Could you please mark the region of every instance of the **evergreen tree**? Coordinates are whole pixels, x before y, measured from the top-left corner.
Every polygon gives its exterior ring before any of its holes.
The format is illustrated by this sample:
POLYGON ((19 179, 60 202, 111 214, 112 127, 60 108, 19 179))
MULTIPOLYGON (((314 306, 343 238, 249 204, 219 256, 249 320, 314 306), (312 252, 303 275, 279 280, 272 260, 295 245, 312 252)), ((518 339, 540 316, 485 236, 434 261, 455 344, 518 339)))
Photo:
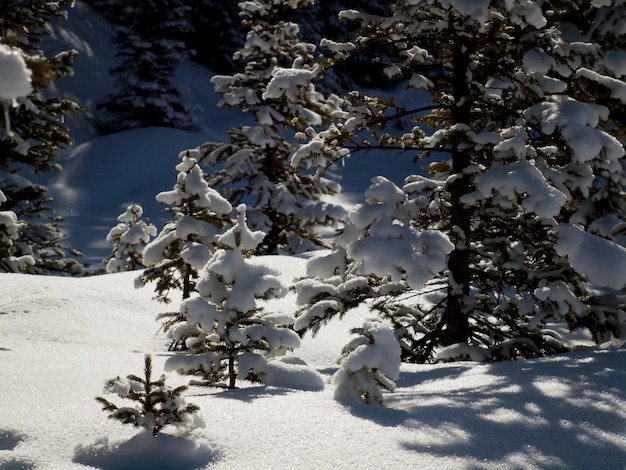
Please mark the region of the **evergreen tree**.
MULTIPOLYGON (((626 281, 599 275, 598 257, 583 258, 571 247, 584 243, 597 251, 623 252, 624 186, 623 112, 624 91, 623 71, 624 37, 618 25, 624 22, 625 9, 620 2, 591 2, 571 0, 465 2, 460 0, 397 1, 390 16, 366 15, 350 9, 341 16, 360 22, 361 28, 355 40, 345 43, 323 41, 339 60, 382 45, 389 60, 384 64, 386 76, 406 79, 406 94, 415 96, 416 106, 407 108, 381 98, 356 92, 349 94, 344 121, 312 137, 319 142, 298 157, 317 158, 322 144, 342 146, 347 153, 368 150, 408 153, 428 171, 407 177, 401 192, 407 196, 405 215, 400 225, 424 233, 434 229, 444 234, 454 246, 443 269, 434 264, 427 290, 414 295, 407 275, 383 277, 367 295, 381 300, 376 304, 392 319, 403 342, 405 358, 417 361, 455 358, 455 353, 479 347, 482 359, 504 359, 553 353, 566 349, 558 334, 546 326, 549 322, 564 323, 570 328, 588 328, 598 342, 622 333, 625 317, 619 297, 598 292, 592 284, 621 288, 626 281), (396 132, 393 124, 410 118, 414 127, 396 132), (384 296, 389 293, 400 296, 399 302, 384 296)), ((320 296, 301 295, 304 316, 321 318, 346 311, 339 303, 348 295, 326 289, 320 296), (324 302, 334 301, 327 310, 324 302)), ((369 254, 347 255, 345 270, 379 274, 362 260, 376 256, 371 246, 369 254)), ((340 241, 333 252, 339 257, 343 249, 340 241)))
POLYGON ((243 70, 231 76, 213 76, 214 89, 222 96, 220 106, 238 106, 254 120, 254 124, 230 129, 230 143, 207 143, 193 151, 193 155, 208 169, 208 185, 219 190, 233 204, 247 202, 251 227, 264 231, 267 235, 259 247, 259 253, 271 254, 296 252, 325 245, 319 234, 320 227, 335 225, 343 216, 343 209, 323 201, 323 196, 336 194, 340 189, 339 185, 325 177, 325 170, 332 162, 329 157, 301 165, 291 165, 290 156, 299 146, 286 140, 286 135, 297 133, 299 138, 305 138, 303 131, 310 126, 318 126, 329 120, 333 111, 337 109, 336 97, 326 98, 316 91, 312 82, 320 73, 321 67, 313 63, 314 45, 299 41, 297 24, 279 19, 284 11, 309 5, 311 0, 302 0, 284 3, 267 0, 256 0, 240 3, 243 25, 249 29, 245 44, 234 56, 243 63, 243 70), (273 76, 275 87, 265 89, 273 76), (280 88, 289 80, 289 90, 280 88), (288 69, 291 76, 284 75, 288 69))
POLYGON ((184 36, 189 33, 188 9, 181 0, 141 0, 124 6, 122 14, 122 26, 118 26, 113 40, 117 47, 118 65, 111 70, 118 91, 107 97, 97 107, 102 110, 100 118, 102 130, 107 133, 137 128, 156 126, 180 128, 194 128, 193 110, 185 104, 181 94, 172 83, 173 78, 179 64, 190 57, 190 52, 185 45, 184 36))
POLYGON ((267 373, 266 364, 267 357, 299 346, 300 342, 297 334, 281 323, 277 317, 264 311, 257 303, 258 299, 280 298, 288 291, 281 283, 272 269, 255 263, 251 258, 251 254, 266 235, 260 231, 251 231, 246 224, 246 208, 243 204, 238 207, 238 219, 236 224, 218 238, 218 243, 225 248, 218 249, 205 267, 204 275, 198 283, 199 297, 190 298, 181 305, 181 312, 186 321, 170 331, 173 341, 185 340, 187 346, 197 354, 174 357, 169 360, 168 367, 181 369, 187 373, 200 375, 205 385, 220 385, 223 379, 227 379, 227 388, 236 388, 236 378, 263 382, 267 373))
POLYGON ((145 247, 142 254, 147 269, 136 280, 138 287, 152 281, 156 281, 157 299, 168 304, 171 300, 169 296, 172 289, 181 290, 183 299, 188 298, 196 289, 195 282, 199 271, 211 257, 219 228, 223 228, 230 220, 228 214, 232 211, 232 207, 219 193, 208 186, 198 162, 184 151, 181 155, 181 162, 175 167, 179 172, 176 183, 172 190, 159 193, 155 199, 170 206, 165 210, 172 215, 172 221, 165 224, 163 228, 156 238, 145 247))
POLYGON ((126 208, 125 212, 119 215, 117 219, 120 222, 108 232, 106 240, 113 244, 113 254, 108 258, 103 261, 106 265, 106 272, 110 273, 133 270, 144 268, 142 252, 144 247, 150 240, 150 238, 156 236, 157 230, 155 226, 149 223, 149 219, 141 217, 144 211, 140 205, 133 203, 126 208))
POLYGON ((352 332, 359 335, 348 343, 343 349, 341 367, 334 377, 335 387, 335 398, 340 401, 361 400, 367 404, 384 405, 382 390, 395 391, 395 380, 399 379, 400 359, 401 351, 392 329, 385 325, 366 322, 363 327, 353 329, 352 332))
MULTIPOLYGON (((231 221, 229 215, 233 207, 219 193, 208 186, 197 161, 184 151, 181 155, 181 162, 175 167, 179 171, 177 182, 172 190, 159 193, 156 197, 157 201, 170 205, 167 211, 171 213, 173 220, 165 224, 158 236, 143 249, 143 263, 147 267, 135 281, 137 287, 154 281, 158 300, 166 303, 170 303, 170 290, 181 290, 183 300, 188 298, 197 290, 196 283, 199 271, 203 268, 212 255, 217 241, 218 231, 231 221)), ((182 319, 178 313, 166 313, 161 316, 166 319, 165 326, 166 330, 182 319)))
MULTIPOLYGON (((55 81, 64 76, 72 73, 71 65, 75 56, 75 51, 63 51, 53 56, 47 56, 42 49, 42 43, 50 31, 49 22, 66 17, 66 9, 72 2, 68 0, 48 2, 38 1, 6 0, 0 6, 0 43, 20 52, 28 68, 32 73, 30 94, 17 97, 5 108, 4 123, 0 131, 0 189, 6 198, 0 205, 0 210, 12 212, 25 224, 18 239, 14 241, 15 256, 32 256, 37 262, 32 268, 35 272, 64 272, 79 273, 83 267, 73 259, 67 258, 67 250, 59 248, 62 237, 58 224, 61 220, 54 215, 45 187, 32 181, 61 169, 54 161, 58 150, 67 147, 71 142, 67 128, 63 123, 63 116, 81 109, 74 101, 55 96, 52 88, 55 81)), ((71 250, 72 254, 79 255, 77 251, 71 250)))
POLYGON ((120 397, 128 400, 138 402, 138 406, 119 406, 103 397, 96 397, 97 401, 102 404, 103 410, 109 412, 109 417, 134 426, 148 429, 155 436, 167 426, 173 426, 187 428, 191 426, 199 426, 203 424, 200 420, 193 420, 192 415, 199 411, 199 406, 186 403, 182 395, 187 388, 185 385, 174 388, 165 385, 165 375, 154 381, 152 377, 152 356, 145 355, 144 376, 128 375, 126 379, 117 377, 108 381, 105 390, 116 394, 120 397))

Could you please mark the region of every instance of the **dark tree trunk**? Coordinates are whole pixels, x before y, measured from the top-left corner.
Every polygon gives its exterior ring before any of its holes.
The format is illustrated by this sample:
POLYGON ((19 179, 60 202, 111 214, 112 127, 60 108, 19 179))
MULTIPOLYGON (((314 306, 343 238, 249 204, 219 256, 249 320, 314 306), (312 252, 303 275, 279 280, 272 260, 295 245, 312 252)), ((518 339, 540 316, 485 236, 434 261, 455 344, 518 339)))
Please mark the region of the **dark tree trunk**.
POLYGON ((228 358, 228 366, 229 380, 229 384, 228 388, 231 389, 235 389, 236 387, 235 359, 234 354, 234 353, 232 350, 228 358))
MULTIPOLYGON (((450 224, 448 233, 455 247, 449 258, 448 266, 450 274, 446 305, 441 321, 442 327, 439 339, 443 346, 467 341, 470 332, 465 298, 469 295, 471 277, 470 268, 471 210, 461 203, 461 198, 473 190, 470 178, 464 171, 470 166, 472 160, 470 151, 461 146, 466 138, 460 134, 451 144, 452 172, 456 177, 448 186, 450 197, 450 224)), ((454 39, 451 45, 453 65, 452 76, 452 89, 455 102, 451 110, 453 124, 471 124, 471 109, 470 90, 467 75, 470 62, 470 49, 456 34, 455 27, 451 19, 450 24, 450 33, 454 39)))

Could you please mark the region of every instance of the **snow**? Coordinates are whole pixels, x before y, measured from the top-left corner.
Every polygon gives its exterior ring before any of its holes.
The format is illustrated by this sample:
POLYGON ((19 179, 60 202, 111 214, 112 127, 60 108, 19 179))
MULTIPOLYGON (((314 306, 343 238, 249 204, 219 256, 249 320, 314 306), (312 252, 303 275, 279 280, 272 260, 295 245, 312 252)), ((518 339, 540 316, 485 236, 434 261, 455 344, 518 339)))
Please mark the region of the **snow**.
MULTIPOLYGON (((191 387, 185 398, 201 407, 200 415, 209 426, 175 437, 160 435, 156 438, 106 418, 94 398, 103 394, 106 379, 141 372, 144 354, 152 354, 158 376, 173 353, 166 352, 169 341, 155 319, 157 314, 179 308, 158 303, 150 286, 134 289, 135 272, 80 278, 0 274, 0 359, 4 368, 0 389, 0 468, 39 468, 59 470, 94 468, 206 469, 277 468, 321 469, 436 468, 448 469, 571 468, 621 468, 626 460, 626 399, 623 342, 542 359, 500 363, 445 363, 433 365, 401 365, 393 393, 384 392, 385 408, 335 401, 337 362, 354 329, 372 316, 364 307, 349 311, 343 319, 331 319, 315 337, 305 335, 299 348, 285 357, 269 361, 265 386, 243 382, 240 389, 229 391, 191 387)), ((90 119, 67 119, 78 144, 59 159, 65 169, 52 183, 53 194, 73 246, 88 249, 88 260, 95 263, 112 251, 105 238, 120 211, 132 202, 138 202, 155 225, 167 219, 153 196, 175 184, 178 152, 209 140, 226 141, 226 129, 244 122, 235 111, 215 108, 218 100, 210 83, 211 73, 189 62, 179 71, 178 82, 191 102, 203 102, 199 133, 162 129, 144 129, 95 138, 90 119)), ((110 92, 106 71, 114 53, 107 36, 110 26, 81 1, 70 13, 69 25, 56 28, 57 37, 81 51, 74 75, 58 82, 59 89, 76 93, 86 105, 110 92)), ((564 226, 559 246, 574 268, 598 284, 623 287, 626 276, 624 253, 612 251, 598 238, 564 226), (591 259, 600 256, 603 268, 590 271, 591 259)), ((612 159, 618 148, 593 128, 602 112, 601 108, 536 109, 536 115, 555 128, 569 127, 568 143, 582 130, 595 148, 581 146, 580 161, 595 157, 598 142, 612 159)), ((526 197, 527 209, 549 216, 556 210, 561 198, 545 179, 518 166, 509 178, 516 190, 491 182, 491 189, 509 197, 526 197), (534 203, 532 198, 541 192, 554 196, 534 203)), ((346 162, 343 185, 359 195, 343 194, 347 202, 362 202, 362 194, 381 167, 377 158, 366 156, 346 162)), ((280 281, 288 286, 305 273, 306 258, 274 256, 260 258, 254 262, 280 274, 280 281)), ((292 316, 297 309, 295 291, 282 298, 259 302, 274 316, 292 316)), ((534 1, 507 0, 504 5, 540 25, 544 19, 534 1)), ((564 286, 551 285, 536 294, 554 300, 563 312, 574 307, 564 286)), ((448 0, 452 4, 481 19, 486 1, 448 0)), ((410 163, 397 159, 386 166, 387 177, 400 184, 410 163)), ((462 344, 441 352, 441 357, 475 354, 474 346, 462 344)), ((185 385, 189 379, 167 370, 167 381, 185 385)), ((198 317, 208 313, 190 300, 186 305, 198 317)), ((623 71, 623 58, 615 55, 609 66, 623 71)), ((540 71, 547 66, 528 56, 527 65, 540 71)), ((334 263, 321 261, 312 264, 320 274, 334 263)), ((623 91, 614 86, 610 91, 621 98, 623 91)))
POLYGON ((32 73, 26 65, 24 60, 19 51, 11 48, 3 44, 0 44, 0 70, 2 70, 2 75, 0 78, 0 100, 11 101, 21 97, 29 95, 32 91, 31 80, 32 73))
MULTIPOLYGON (((523 197, 521 204, 523 208, 543 218, 549 218, 557 215, 567 200, 567 196, 563 193, 549 184, 538 169, 527 161, 520 161, 511 164, 495 167, 476 177, 478 190, 482 197, 488 197, 494 192, 512 201, 516 201, 518 197, 523 197)), ((464 198, 464 202, 471 203, 476 196, 469 195, 464 198)))
MULTIPOLYGON (((48 470, 83 470, 89 465, 101 468, 199 469, 284 468, 316 469, 437 468, 451 469, 568 468, 620 468, 626 458, 626 393, 624 389, 626 349, 591 349, 542 359, 492 364, 458 363, 431 365, 402 365, 394 393, 384 393, 385 407, 337 403, 333 378, 342 347, 351 338, 350 329, 369 315, 364 309, 348 313, 344 321, 333 321, 314 338, 305 335, 302 346, 276 365, 272 378, 276 385, 264 387, 251 384, 233 392, 191 387, 184 398, 200 407, 201 417, 208 425, 183 436, 152 438, 108 418, 94 398, 102 395, 106 379, 142 372, 144 353, 153 354, 155 376, 162 374, 168 341, 159 330, 154 316, 168 308, 152 299, 151 288, 133 289, 134 271, 80 279, 9 274, 0 274, 0 354, 3 366, 0 397, 0 468, 44 468, 48 470)), ((271 256, 260 260, 281 272, 285 284, 304 273, 305 259, 271 256)), ((293 312, 295 292, 266 304, 276 312, 293 312)), ((173 384, 187 383, 187 379, 169 371, 165 379, 173 384)))
POLYGON ((596 285, 617 289, 623 289, 626 285, 626 249, 603 238, 583 231, 572 225, 562 225, 557 228, 559 239, 555 247, 559 255, 568 257, 573 268, 579 273, 586 276, 590 282, 596 285))

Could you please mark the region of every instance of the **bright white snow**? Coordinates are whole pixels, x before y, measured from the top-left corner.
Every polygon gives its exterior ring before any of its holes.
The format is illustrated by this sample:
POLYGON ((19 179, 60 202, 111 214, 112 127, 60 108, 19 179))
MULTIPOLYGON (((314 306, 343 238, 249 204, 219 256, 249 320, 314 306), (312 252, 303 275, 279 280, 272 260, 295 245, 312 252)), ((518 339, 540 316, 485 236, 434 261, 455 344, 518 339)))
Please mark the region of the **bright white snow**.
MULTIPOLYGON (((152 300, 151 288, 133 289, 134 272, 79 279, 8 274, 0 274, 0 359, 3 369, 0 394, 0 468, 40 468, 48 470, 86 469, 88 465, 104 468, 148 468, 152 470, 272 468, 324 469, 437 468, 445 469, 576 468, 620 468, 626 460, 625 349, 594 349, 536 360, 489 364, 463 363, 432 365, 402 365, 395 393, 384 393, 386 407, 340 404, 333 398, 335 385, 331 382, 342 347, 350 338, 349 330, 369 316, 364 310, 348 313, 344 322, 333 321, 314 338, 306 336, 301 347, 288 357, 293 359, 276 363, 271 388, 253 385, 233 391, 190 388, 185 398, 201 407, 201 417, 208 425, 184 437, 150 437, 105 417, 94 397, 102 394, 106 379, 142 372, 144 353, 153 354, 155 376, 162 374, 168 341, 160 331, 154 315, 169 308, 152 300)), ((303 274, 305 261, 286 257, 269 257, 260 259, 282 272, 285 284, 303 274)), ((272 301, 265 307, 276 312, 293 312, 295 293, 272 301)), ((185 379, 169 372, 166 379, 170 384, 187 383, 185 379)))
POLYGON ((0 44, 0 69, 2 73, 0 77, 0 100, 11 101, 19 97, 26 96, 32 92, 31 79, 32 73, 26 65, 24 60, 19 51, 3 44, 0 44))

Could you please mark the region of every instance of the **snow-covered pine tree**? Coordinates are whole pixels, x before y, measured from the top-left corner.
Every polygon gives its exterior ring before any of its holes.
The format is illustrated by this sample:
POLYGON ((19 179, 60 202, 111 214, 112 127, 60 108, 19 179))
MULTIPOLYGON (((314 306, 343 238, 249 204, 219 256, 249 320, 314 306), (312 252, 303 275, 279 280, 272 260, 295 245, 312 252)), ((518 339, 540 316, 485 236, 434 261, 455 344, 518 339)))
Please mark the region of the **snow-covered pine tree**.
POLYGON ((181 313, 185 318, 185 322, 170 330, 170 335, 174 341, 185 341, 187 347, 193 350, 195 354, 180 354, 167 360, 166 367, 203 377, 200 384, 218 386, 226 379, 225 385, 230 389, 236 388, 236 378, 264 382, 267 372, 267 358, 299 346, 300 338, 289 326, 293 319, 266 313, 258 303, 259 299, 281 298, 288 290, 276 276, 275 270, 254 262, 251 256, 266 235, 261 231, 251 231, 246 224, 246 208, 243 204, 237 207, 238 215, 237 223, 218 238, 218 242, 223 248, 216 251, 206 266, 202 277, 198 283, 199 297, 190 298, 181 305, 181 313))
POLYGON ((342 354, 341 367, 334 376, 335 390, 335 398, 339 401, 362 401, 367 404, 384 405, 383 390, 393 392, 395 388, 395 382, 399 377, 401 350, 393 331, 389 326, 380 323, 366 322, 363 327, 353 329, 352 333, 359 335, 348 343, 344 348, 342 354))
POLYGON ((186 402, 181 394, 188 388, 184 386, 172 388, 165 384, 166 377, 162 375, 155 381, 152 376, 152 357, 146 354, 144 364, 144 376, 129 375, 124 379, 117 377, 108 381, 105 388, 107 392, 114 393, 124 399, 137 402, 137 406, 119 406, 103 397, 96 397, 97 401, 103 405, 103 411, 109 412, 109 418, 118 420, 124 423, 149 430, 155 436, 169 425, 188 430, 193 427, 199 427, 204 425, 202 420, 192 416, 200 410, 197 405, 186 402))
POLYGON ((111 69, 117 91, 103 100, 97 107, 101 110, 100 121, 103 132, 108 133, 137 128, 156 126, 180 128, 193 128, 195 124, 192 108, 185 103, 181 93, 177 90, 172 81, 179 64, 190 57, 190 52, 187 48, 183 39, 190 32, 189 9, 182 0, 140 0, 123 5, 123 24, 117 27, 116 34, 113 40, 117 47, 118 65, 111 69))
MULTIPOLYGON (((420 0, 411 2, 397 1, 390 16, 365 15, 350 9, 341 16, 360 22, 361 29, 353 42, 322 41, 338 60, 378 46, 385 50, 387 76, 405 78, 404 106, 359 92, 350 93, 344 121, 314 136, 317 144, 299 153, 298 158, 317 158, 317 147, 336 144, 353 153, 362 150, 407 153, 428 172, 407 176, 402 192, 408 197, 406 217, 400 224, 418 231, 439 230, 454 244, 444 268, 435 272, 429 286, 440 294, 423 292, 398 302, 382 298, 391 278, 384 278, 373 295, 385 301, 378 303, 390 315, 403 339, 405 358, 416 361, 462 358, 504 359, 553 353, 566 349, 556 333, 545 326, 549 322, 565 323, 569 328, 588 328, 598 342, 621 333, 626 318, 620 297, 593 287, 624 288, 626 273, 619 267, 626 256, 623 246, 625 172, 621 107, 626 99, 624 31, 625 8, 621 2, 553 1, 503 1, 420 0), (392 124, 409 118, 415 126, 397 132, 392 124), (605 264, 609 253, 617 261, 605 264)), ((317 309, 316 317, 323 317, 330 292, 317 296, 300 295, 307 310, 317 309)), ((368 271, 361 258, 347 257, 345 271, 368 271)), ((344 311, 332 304, 327 314, 344 311)), ((340 244, 332 253, 342 253, 340 244)), ((331 300, 343 299, 341 292, 331 300)), ((390 290, 397 295, 396 283, 390 290)))
MULTIPOLYGON (((28 255, 18 256, 20 257, 12 256, 15 250, 14 245, 14 241, 19 238, 20 234, 24 227, 24 223, 18 220, 14 212, 10 211, 0 211, 0 269, 4 272, 21 272, 26 270, 35 264, 35 259, 28 255)), ((0 190, 0 205, 6 201, 4 194, 0 190)))
POLYGON ((323 196, 336 194, 341 188, 325 176, 326 169, 332 162, 333 154, 314 162, 308 161, 300 165, 291 165, 289 158, 299 145, 286 139, 297 131, 299 138, 305 138, 303 131, 310 126, 318 126, 329 120, 332 113, 337 107, 337 97, 326 98, 316 90, 312 82, 320 74, 321 66, 314 63, 314 45, 299 40, 297 23, 279 20, 282 12, 307 6, 312 0, 281 2, 270 0, 253 0, 240 3, 243 25, 249 29, 244 46, 234 55, 243 65, 242 71, 230 76, 217 75, 212 78, 216 92, 222 96, 220 106, 238 106, 254 120, 253 124, 230 129, 230 143, 209 142, 190 152, 207 168, 209 185, 219 190, 233 204, 244 202, 248 205, 250 226, 266 232, 266 237, 258 247, 259 253, 272 254, 297 252, 324 245, 319 233, 320 227, 335 226, 345 213, 339 206, 324 202, 323 196), (265 87, 272 78, 275 86, 271 89, 265 87))
POLYGON ((142 251, 152 237, 156 237, 157 229, 154 225, 149 223, 149 219, 142 217, 143 213, 143 209, 138 203, 133 203, 128 205, 125 211, 117 217, 119 223, 108 232, 106 240, 113 244, 113 251, 112 255, 103 261, 106 266, 106 273, 135 270, 145 268, 143 261, 142 251))
MULTIPOLYGON (((7 112, 0 116, 3 124, 0 129, 0 189, 6 198, 0 205, 0 210, 12 212, 25 224, 18 239, 14 240, 14 256, 32 256, 37 262, 32 268, 37 273, 63 272, 78 273, 82 271, 82 265, 68 256, 67 250, 60 248, 62 236, 58 224, 61 219, 55 216, 45 187, 36 182, 41 178, 59 170, 59 166, 55 161, 57 151, 71 144, 67 127, 63 123, 63 116, 81 110, 74 101, 56 96, 53 90, 54 81, 73 72, 71 67, 76 51, 62 51, 53 56, 45 55, 41 45, 50 31, 50 22, 64 18, 72 1, 68 0, 45 2, 41 1, 7 0, 0 5, 0 44, 19 52, 31 73, 30 88, 27 92, 11 98, 5 108, 7 112)), ((71 250, 73 255, 80 255, 77 251, 71 250)))
MULTIPOLYGON (((181 162, 175 167, 179 172, 173 190, 159 193, 156 200, 170 206, 165 210, 172 214, 172 221, 166 223, 157 237, 144 248, 142 255, 146 268, 136 280, 135 285, 139 288, 149 282, 155 281, 156 299, 169 304, 171 290, 181 290, 183 300, 189 298, 196 289, 196 281, 198 274, 213 254, 219 230, 231 222, 229 214, 232 210, 231 204, 217 192, 207 185, 203 172, 195 159, 184 152, 180 154, 181 162)), ((178 313, 162 314, 166 320, 165 325, 166 330, 181 319, 178 313)))

